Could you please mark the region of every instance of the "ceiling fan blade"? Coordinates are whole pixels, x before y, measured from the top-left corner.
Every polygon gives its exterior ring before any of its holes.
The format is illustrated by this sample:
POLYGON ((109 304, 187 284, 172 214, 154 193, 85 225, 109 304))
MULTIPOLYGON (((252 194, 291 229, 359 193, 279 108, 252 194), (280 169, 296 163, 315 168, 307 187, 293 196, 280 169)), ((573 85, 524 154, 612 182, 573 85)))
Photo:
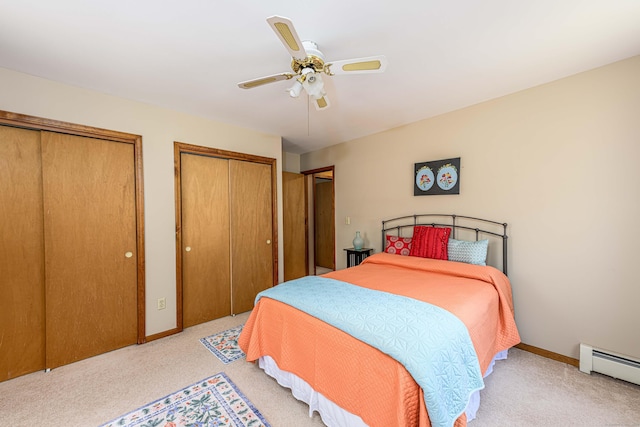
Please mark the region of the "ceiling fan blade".
POLYGON ((330 107, 329 99, 328 99, 326 95, 318 99, 317 97, 317 99, 311 96, 310 99, 312 99, 316 108, 316 110, 323 110, 329 107, 330 107))
POLYGON ((278 81, 287 80, 293 78, 297 76, 296 74, 288 73, 281 73, 259 78, 246 81, 238 83, 238 87, 245 89, 249 89, 266 84, 272 83, 278 81))
POLYGON ((348 74, 371 73, 379 73, 385 71, 386 67, 388 63, 386 57, 383 55, 376 56, 330 62, 324 66, 329 69, 328 75, 348 74))
POLYGON ((287 18, 278 16, 272 16, 267 19, 267 21, 294 59, 302 60, 306 59, 307 54, 303 45, 299 38, 291 20, 287 18))

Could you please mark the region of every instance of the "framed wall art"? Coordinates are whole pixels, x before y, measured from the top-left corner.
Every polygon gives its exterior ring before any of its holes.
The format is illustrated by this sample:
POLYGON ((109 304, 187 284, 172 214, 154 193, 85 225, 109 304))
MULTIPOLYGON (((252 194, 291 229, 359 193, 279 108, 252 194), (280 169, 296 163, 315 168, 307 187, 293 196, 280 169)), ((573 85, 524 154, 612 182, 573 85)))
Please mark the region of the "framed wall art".
POLYGON ((459 194, 460 190, 460 157, 448 159, 418 163, 414 163, 414 196, 452 194, 459 194))

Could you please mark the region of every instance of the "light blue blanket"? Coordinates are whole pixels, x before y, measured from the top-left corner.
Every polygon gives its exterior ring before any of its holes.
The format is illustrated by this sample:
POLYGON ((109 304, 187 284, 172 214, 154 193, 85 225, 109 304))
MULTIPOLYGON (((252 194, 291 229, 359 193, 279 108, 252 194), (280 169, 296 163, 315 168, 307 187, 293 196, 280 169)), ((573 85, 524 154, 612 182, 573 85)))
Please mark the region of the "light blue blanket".
POLYGON ((389 355, 404 365, 424 391, 426 405, 432 427, 450 427, 463 412, 472 393, 484 387, 479 363, 468 332, 462 321, 446 310, 427 303, 406 297, 356 286, 332 279, 314 276, 310 276, 283 283, 259 293, 256 298, 256 304, 261 297, 266 297, 286 303, 342 330, 389 355))

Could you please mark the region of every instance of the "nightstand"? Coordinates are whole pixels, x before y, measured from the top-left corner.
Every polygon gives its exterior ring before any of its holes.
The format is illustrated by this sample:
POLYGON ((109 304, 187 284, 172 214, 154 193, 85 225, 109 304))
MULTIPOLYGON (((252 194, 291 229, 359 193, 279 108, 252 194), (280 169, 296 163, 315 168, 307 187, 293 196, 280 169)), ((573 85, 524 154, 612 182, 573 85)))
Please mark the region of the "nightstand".
POLYGON ((351 267, 359 265, 366 257, 370 256, 373 249, 371 248, 364 248, 360 249, 350 248, 343 249, 347 252, 347 267, 351 267))

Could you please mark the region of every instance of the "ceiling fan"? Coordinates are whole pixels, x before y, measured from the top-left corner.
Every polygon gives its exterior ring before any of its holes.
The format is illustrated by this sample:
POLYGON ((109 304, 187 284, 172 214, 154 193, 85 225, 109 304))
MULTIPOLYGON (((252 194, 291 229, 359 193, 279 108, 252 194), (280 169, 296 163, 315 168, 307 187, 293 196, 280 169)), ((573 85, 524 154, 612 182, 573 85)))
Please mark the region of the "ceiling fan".
POLYGON ((386 57, 382 55, 353 59, 329 62, 325 62, 325 58, 315 42, 306 40, 301 42, 290 19, 278 16, 272 16, 266 20, 292 56, 291 68, 293 72, 285 72, 237 83, 240 88, 247 89, 283 80, 295 79, 292 87, 288 89, 289 95, 294 98, 299 96, 303 89, 315 102, 316 109, 321 110, 329 107, 329 101, 326 95, 321 74, 323 73, 329 76, 344 74, 375 73, 383 72, 387 65, 386 57))

